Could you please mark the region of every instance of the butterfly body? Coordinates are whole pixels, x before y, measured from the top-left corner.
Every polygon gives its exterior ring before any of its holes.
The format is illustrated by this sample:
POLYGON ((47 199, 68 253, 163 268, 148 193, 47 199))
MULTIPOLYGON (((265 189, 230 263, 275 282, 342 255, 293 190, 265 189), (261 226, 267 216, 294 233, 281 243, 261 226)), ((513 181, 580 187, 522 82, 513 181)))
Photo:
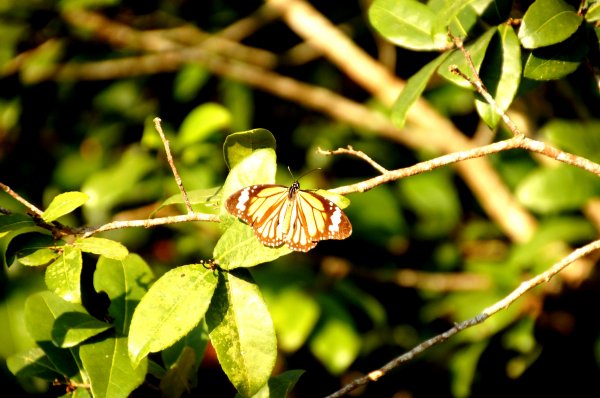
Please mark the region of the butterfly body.
POLYGON ((301 190, 297 180, 289 187, 273 184, 267 184, 248 186, 231 195, 226 201, 225 206, 228 211, 251 226, 261 243, 267 246, 276 247, 286 244, 292 251, 307 251, 313 248, 320 240, 329 239, 344 239, 351 235, 352 227, 347 217, 340 208, 331 201, 313 192, 301 190))

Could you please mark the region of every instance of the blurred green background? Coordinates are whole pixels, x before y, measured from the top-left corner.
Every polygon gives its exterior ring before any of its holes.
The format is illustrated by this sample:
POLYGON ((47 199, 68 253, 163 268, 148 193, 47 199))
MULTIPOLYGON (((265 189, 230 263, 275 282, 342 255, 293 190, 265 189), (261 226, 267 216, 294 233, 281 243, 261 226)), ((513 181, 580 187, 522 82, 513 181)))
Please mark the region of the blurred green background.
MULTIPOLYGON (((338 187, 378 175, 363 161, 345 156, 322 156, 315 150, 354 146, 388 169, 402 168, 437 155, 428 148, 409 148, 366 128, 354 127, 304 106, 302 101, 278 97, 255 88, 247 81, 211 73, 202 62, 186 62, 168 69, 151 60, 144 63, 139 45, 117 32, 82 28, 95 22, 73 13, 82 7, 137 30, 194 42, 197 38, 174 27, 194 27, 215 35, 261 9, 262 1, 3 0, 0 9, 0 181, 43 209, 57 193, 79 189, 92 197, 82 210, 62 222, 71 225, 98 225, 116 219, 145 219, 164 200, 178 192, 151 119, 160 116, 186 189, 218 188, 228 174, 221 149, 226 134, 260 127, 270 130, 277 140, 278 183, 290 184, 289 166, 296 176, 317 167, 322 170, 302 178, 303 189, 338 187), (85 78, 94 71, 76 66, 84 63, 112 73, 106 78, 85 78), (132 59, 130 64, 109 64, 119 58, 132 59)), ((490 218, 452 166, 380 186, 368 192, 348 195, 352 204, 345 210, 353 224, 353 234, 348 240, 323 242, 307 254, 295 253, 252 269, 274 319, 281 354, 275 370, 306 369, 293 394, 299 397, 324 396, 361 374, 369 372, 421 342, 478 313, 517 287, 524 278, 539 273, 577 246, 596 238, 598 222, 595 198, 600 192, 598 178, 566 166, 550 167, 545 160, 519 150, 489 157, 499 176, 540 225, 530 242, 513 243, 490 218)), ((367 387, 363 396, 392 397, 499 396, 599 394, 600 318, 595 315, 600 301, 600 284, 596 270, 588 268, 560 283, 536 290, 480 326, 464 332, 367 387)), ((600 148, 599 96, 584 65, 563 80, 548 83, 524 82, 515 106, 518 119, 537 138, 597 161, 600 148)), ((323 87, 376 111, 389 112, 351 79, 309 47, 279 19, 262 18, 253 32, 241 40, 244 45, 269 51, 276 60, 275 72, 308 84, 323 87)), ((5 358, 34 344, 24 327, 23 304, 28 295, 44 289, 43 270, 25 269, 15 262, 0 285, 0 377, 7 396, 62 395, 65 391, 39 381, 17 380, 5 367, 5 358)), ((217 224, 196 222, 148 229, 134 228, 105 233, 145 258, 158 275, 176 266, 209 258, 221 232, 217 224)), ((366 20, 367 1, 334 0, 312 3, 328 18, 351 36, 352 41, 402 78, 408 78, 437 54, 397 49, 379 39, 366 20)), ((475 94, 434 78, 425 97, 467 136, 478 138, 479 120, 473 102, 475 94)), ((209 348, 200 369, 197 387, 190 396, 234 396, 232 389, 209 348)), ((13 198, 2 194, 0 206, 19 213, 24 210, 13 198)), ((154 380, 148 379, 139 396, 150 396, 154 380)), ((160 215, 179 214, 184 208, 167 207, 160 215)), ((84 280, 94 272, 84 264, 84 280)), ((161 40, 145 38, 158 47, 161 40)), ((208 206, 201 211, 218 211, 208 206)))

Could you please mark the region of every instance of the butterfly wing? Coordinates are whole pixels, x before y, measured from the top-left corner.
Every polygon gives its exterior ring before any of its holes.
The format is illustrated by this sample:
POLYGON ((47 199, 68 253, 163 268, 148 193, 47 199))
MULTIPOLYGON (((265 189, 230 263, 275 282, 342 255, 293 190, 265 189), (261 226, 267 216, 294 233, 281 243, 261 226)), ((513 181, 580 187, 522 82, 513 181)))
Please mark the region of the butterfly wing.
POLYGON ((282 185, 268 184, 262 184, 245 187, 231 195, 227 200, 225 204, 226 209, 233 215, 241 219, 252 227, 256 235, 262 244, 272 247, 281 246, 285 241, 285 232, 281 225, 284 220, 288 205, 288 188, 282 185))
POLYGON ((307 251, 313 248, 320 240, 333 239, 344 239, 351 235, 352 231, 351 223, 343 211, 331 201, 314 192, 298 190, 294 197, 291 218, 293 221, 290 225, 290 229, 286 235, 287 239, 286 242, 291 249, 297 251, 307 251))
POLYGON ((352 229, 350 222, 342 210, 331 201, 313 192, 300 190, 296 181, 290 188, 281 185, 267 184, 248 186, 231 195, 226 201, 225 206, 228 211, 251 226, 260 242, 266 246, 277 247, 285 243, 292 250, 305 252, 315 247, 318 241, 326 239, 344 239, 351 235, 352 229))

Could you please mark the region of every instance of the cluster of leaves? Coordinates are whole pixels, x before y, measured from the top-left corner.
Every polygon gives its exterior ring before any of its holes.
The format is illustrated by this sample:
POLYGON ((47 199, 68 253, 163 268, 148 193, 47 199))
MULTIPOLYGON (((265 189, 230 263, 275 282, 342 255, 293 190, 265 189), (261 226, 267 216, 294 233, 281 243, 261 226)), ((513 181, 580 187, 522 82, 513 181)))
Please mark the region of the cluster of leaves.
MULTIPOLYGON (((573 72, 588 59, 597 60, 599 55, 600 29, 596 24, 600 19, 600 3, 592 2, 578 2, 579 10, 562 0, 536 0, 525 12, 516 32, 510 17, 513 2, 488 0, 474 1, 433 1, 425 5, 415 0, 375 0, 369 11, 369 18, 375 28, 386 38, 398 46, 417 51, 442 50, 448 47, 448 30, 452 35, 470 40, 467 48, 474 65, 485 85, 501 109, 506 111, 517 94, 522 79, 537 81, 558 80, 573 72)), ((422 93, 434 73, 461 87, 473 89, 463 78, 450 72, 449 66, 455 65, 469 77, 474 76, 461 51, 444 52, 424 67, 412 77, 394 106, 392 116, 396 124, 403 126, 409 108, 422 93)), ((484 99, 477 99, 475 104, 480 117, 492 128, 499 123, 499 116, 484 99)))
MULTIPOLYGON (((93 396, 126 396, 142 383, 148 369, 148 354, 163 351, 164 367, 153 362, 151 372, 162 380, 161 387, 167 396, 177 396, 191 386, 176 381, 192 379, 196 373, 208 341, 212 343, 224 371, 242 396, 284 396, 302 373, 290 371, 269 380, 278 353, 273 322, 256 284, 245 268, 269 261, 290 252, 288 248, 272 249, 261 245, 250 228, 222 209, 221 216, 226 230, 213 251, 216 263, 183 265, 168 272, 157 280, 144 260, 115 241, 96 237, 78 238, 71 242, 56 241, 27 215, 13 214, 0 217, 4 266, 12 264, 15 259, 25 266, 47 266, 45 279, 48 290, 27 298, 25 317, 28 328, 38 346, 8 359, 9 368, 17 377, 36 376, 50 380, 67 380, 74 388, 89 387, 93 396), (82 252, 99 255, 94 274, 94 290, 108 294, 110 324, 96 319, 82 306, 80 283, 82 268, 82 252)), ((225 159, 231 171, 221 191, 225 196, 245 186, 262 182, 274 182, 276 166, 275 139, 268 130, 258 130, 230 135, 225 142, 225 159)), ((84 204, 89 196, 80 192, 69 192, 56 196, 41 216, 48 225, 84 204)))
MULTIPOLYGON (((322 245, 308 256, 284 256, 289 250, 263 248, 247 227, 215 205, 215 200, 251 183, 275 181, 274 139, 264 129, 230 137, 224 146, 225 162, 220 155, 222 130, 239 131, 283 119, 278 142, 285 164, 319 168, 332 161, 313 155, 315 147, 333 148, 352 144, 392 169, 431 156, 392 145, 369 133, 313 117, 300 119, 298 127, 290 133, 290 112, 273 111, 264 97, 254 101, 249 86, 221 79, 208 97, 224 105, 209 103, 193 108, 212 87, 215 78, 199 65, 184 65, 173 78, 168 90, 159 90, 160 79, 133 78, 103 85, 60 84, 60 94, 32 111, 32 97, 41 97, 36 84, 47 65, 55 65, 77 49, 65 38, 43 42, 20 71, 28 96, 0 100, 0 126, 6 143, 24 139, 15 127, 26 120, 44 120, 45 112, 52 115, 43 131, 76 132, 55 137, 55 166, 41 184, 47 204, 42 223, 72 223, 79 215, 77 205, 85 222, 94 225, 113 219, 118 211, 174 195, 160 206, 166 212, 182 202, 171 177, 150 151, 163 149, 147 115, 161 115, 170 122, 183 118, 178 134, 170 136, 178 167, 196 210, 220 213, 224 234, 206 223, 170 226, 166 238, 153 230, 125 229, 100 237, 56 240, 28 216, 15 214, 0 217, 1 278, 11 278, 0 321, 12 327, 0 330, 0 353, 15 374, 65 382, 77 395, 122 396, 135 389, 148 374, 157 379, 164 395, 177 396, 194 385, 208 341, 214 346, 221 366, 241 395, 284 396, 302 372, 292 370, 269 379, 276 353, 275 333, 279 350, 291 355, 306 346, 320 363, 307 372, 341 374, 351 366, 366 372, 428 336, 437 325, 433 320, 463 321, 519 285, 523 274, 537 273, 564 254, 564 243, 575 244, 595 238, 596 230, 578 210, 600 192, 598 179, 572 167, 543 167, 525 153, 501 154, 490 159, 519 201, 539 217, 539 230, 530 242, 511 245, 456 183, 452 169, 436 170, 353 196, 353 205, 346 210, 355 228, 350 241, 327 244, 341 259, 320 256, 322 245), (418 289, 398 289, 404 268, 430 271, 469 272, 489 279, 491 287, 440 294, 426 285, 405 283, 418 289), (354 270, 341 280, 312 272, 311 260, 344 268, 348 258, 354 270), (172 243, 171 258, 152 258, 157 246, 143 246, 153 233, 172 243), (111 302, 105 314, 90 311, 90 295, 95 302, 105 295, 111 302), (26 300, 25 323, 30 332, 19 330, 18 310, 26 300), (46 263, 44 286, 32 285, 36 273, 46 263), (213 263, 198 264, 188 258, 215 258, 221 269, 212 269, 213 263), (201 189, 220 184, 227 165, 232 169, 221 189, 201 189), (135 135, 144 121, 146 125, 140 146, 135 135), (93 284, 84 284, 86 270, 93 270, 93 284), (166 265, 187 264, 164 273, 166 265), (21 265, 31 272, 19 279, 21 265), (268 267, 252 267, 272 260, 268 267), (35 341, 24 341, 29 333, 35 341)), ((375 0, 368 13, 373 26, 384 36, 408 50, 428 51, 448 48, 447 30, 464 39, 485 84, 503 110, 535 85, 565 77, 586 62, 597 66, 599 3, 537 0, 526 9, 522 20, 508 22, 512 1, 447 1, 375 0)), ((473 329, 461 333, 427 358, 437 363, 413 376, 390 380, 394 392, 410 380, 426 380, 418 388, 448 388, 441 383, 429 383, 431 367, 442 367, 452 374, 450 387, 455 396, 468 396, 486 351, 502 348, 513 353, 505 368, 511 378, 518 378, 538 359, 541 349, 534 320, 521 316, 527 309, 521 302, 473 329)), ((495 127, 499 119, 464 81, 447 72, 452 63, 469 75, 462 53, 445 51, 411 78, 390 115, 402 127, 411 104, 424 93, 451 117, 463 92, 486 123, 495 127), (426 90, 431 81, 443 89, 426 90), (447 86, 461 87, 448 94, 447 86)), ((565 150, 599 161, 600 123, 591 121, 553 120, 539 130, 539 138, 565 150)), ((12 60, 24 37, 54 39, 57 21, 40 32, 20 18, 36 5, 24 2, 17 15, 1 24, 0 61, 12 60)), ((8 166, 23 180, 33 180, 25 161, 36 157, 36 140, 28 140, 28 149, 8 166)), ((326 63, 317 63, 314 80, 342 93, 344 86, 326 63)), ((60 10, 91 4, 117 7, 119 0, 62 0, 60 10)), ((245 15, 217 2, 222 9, 214 15, 245 15)), ((0 200, 3 207, 21 211, 6 194, 0 200)), ((9 185, 27 196, 27 184, 9 185)), ((423 60, 405 53, 407 65, 423 60)), ((77 57, 97 59, 99 54, 83 53, 77 57)))

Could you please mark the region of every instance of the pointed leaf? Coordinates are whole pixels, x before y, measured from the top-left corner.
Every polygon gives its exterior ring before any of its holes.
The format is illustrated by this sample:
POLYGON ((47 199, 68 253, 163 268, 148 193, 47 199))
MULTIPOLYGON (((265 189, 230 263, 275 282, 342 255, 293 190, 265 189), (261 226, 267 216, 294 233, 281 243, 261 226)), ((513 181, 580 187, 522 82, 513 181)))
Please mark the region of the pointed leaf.
POLYGON ((257 287, 247 270, 239 270, 220 274, 218 287, 206 317, 211 342, 216 351, 219 362, 230 380, 241 395, 248 397, 258 392, 268 380, 273 368, 277 354, 277 345, 274 328, 269 313, 257 287))
MULTIPOLYGON (((512 102, 517 92, 520 82, 522 66, 521 62, 520 45, 516 34, 511 26, 502 24, 498 28, 498 34, 493 42, 495 45, 490 46, 480 76, 489 92, 493 96, 495 101, 502 111, 506 111, 512 102)), ((475 103, 478 113, 487 124, 493 128, 497 125, 501 117, 486 101, 477 99, 475 103)))
POLYGON ((22 214, 10 214, 8 215, 0 215, 0 266, 7 267, 11 265, 15 259, 14 255, 7 255, 8 248, 12 240, 19 235, 31 232, 44 232, 43 229, 37 226, 30 217, 22 214))
POLYGON ((104 340, 82 345, 79 351, 83 365, 89 376, 92 392, 94 397, 115 398, 130 396, 130 393, 144 381, 147 369, 147 360, 141 361, 136 368, 134 367, 128 355, 127 346, 127 340, 124 336, 120 338, 106 338, 104 340))
POLYGON ((51 222, 59 218, 64 215, 69 213, 86 203, 90 197, 83 192, 72 191, 74 192, 68 192, 57 195, 51 202, 47 209, 42 213, 42 219, 47 222, 51 222))
POLYGON ((93 237, 86 238, 79 238, 73 242, 73 246, 85 252, 101 255, 108 258, 119 260, 123 260, 128 254, 127 248, 120 243, 109 239, 93 237))
POLYGON ((52 331, 52 340, 57 346, 65 348, 73 347, 93 336, 94 336, 112 327, 113 326, 97 319, 82 310, 66 312, 56 318, 52 331))
POLYGON ((195 369, 197 370, 201 362, 208 343, 208 331, 206 323, 203 319, 199 324, 195 327, 185 336, 173 345, 162 351, 162 358, 164 365, 167 369, 175 365, 186 348, 192 349, 195 353, 195 369))
POLYGON ((52 362, 40 347, 35 347, 25 351, 14 355, 7 358, 7 367, 14 375, 21 378, 32 377, 38 377, 47 380, 53 380, 62 376, 60 370, 54 366, 52 362))
POLYGON ((140 256, 133 254, 129 254, 124 260, 117 260, 100 257, 98 261, 94 275, 94 287, 98 292, 103 291, 107 294, 110 299, 109 313, 114 320, 117 332, 121 336, 126 335, 136 306, 148 290, 154 279, 153 273, 149 267, 140 256))
POLYGON ((519 30, 518 36, 524 48, 531 49, 547 46, 559 43, 567 39, 576 31, 583 20, 570 5, 561 0, 536 0, 527 10, 524 15, 519 30))
POLYGON ((212 134, 229 126, 231 122, 231 114, 226 108, 219 104, 215 103, 205 103, 200 105, 191 111, 182 122, 176 142, 176 147, 182 149, 189 145, 204 141, 212 134))
POLYGON ((392 110, 392 120, 398 128, 402 128, 404 125, 408 111, 421 95, 425 89, 429 80, 433 74, 450 53, 448 52, 444 52, 422 68, 406 82, 406 84, 400 95, 394 104, 392 110))
POLYGON ((29 232, 15 237, 11 242, 7 249, 6 253, 7 257, 17 257, 20 263, 26 266, 35 266, 46 265, 60 255, 58 248, 64 244, 62 240, 56 241, 49 235, 45 233, 29 232))
POLYGON ((70 246, 64 246, 61 255, 46 269, 45 280, 47 288, 65 300, 75 303, 81 303, 80 278, 82 267, 82 259, 80 250, 70 246))
POLYGON ((274 153, 276 146, 275 138, 269 130, 259 128, 243 132, 236 133, 228 135, 224 143, 224 155, 225 161, 230 170, 234 168, 239 162, 254 152, 260 149, 271 149, 274 153))
POLYGON ((210 302, 217 283, 217 278, 214 271, 206 268, 201 264, 190 264, 173 269, 162 276, 150 289, 136 308, 131 324, 129 336, 129 352, 133 362, 137 363, 151 352, 159 351, 175 343, 195 327, 205 314, 210 302))
POLYGON ((549 80, 556 80, 564 77, 573 72, 578 68, 588 51, 586 44, 581 40, 575 38, 571 38, 565 42, 544 48, 534 50, 528 55, 523 72, 524 77, 534 80, 546 81, 549 80))
POLYGON ((430 8, 416 0, 375 0, 371 5, 368 12, 369 20, 375 29, 384 37, 399 46, 418 51, 441 50, 447 47, 447 25, 430 8))
POLYGON ((33 295, 28 298, 25 305, 25 318, 27 329, 38 345, 46 354, 56 369, 62 374, 74 379, 74 381, 83 382, 86 380, 85 372, 80 369, 77 360, 77 356, 75 352, 72 348, 59 348, 52 342, 52 333, 55 321, 63 314, 69 312, 86 312, 81 305, 68 302, 62 299, 51 292, 45 291, 33 295))
MULTIPOLYGON (((220 195, 221 187, 214 187, 216 188, 200 189, 187 192, 188 198, 194 209, 194 210, 206 212, 210 211, 213 212, 217 209, 220 195)), ((182 196, 179 192, 165 200, 151 215, 152 216, 158 212, 158 211, 167 206, 177 204, 184 204, 182 196)))

